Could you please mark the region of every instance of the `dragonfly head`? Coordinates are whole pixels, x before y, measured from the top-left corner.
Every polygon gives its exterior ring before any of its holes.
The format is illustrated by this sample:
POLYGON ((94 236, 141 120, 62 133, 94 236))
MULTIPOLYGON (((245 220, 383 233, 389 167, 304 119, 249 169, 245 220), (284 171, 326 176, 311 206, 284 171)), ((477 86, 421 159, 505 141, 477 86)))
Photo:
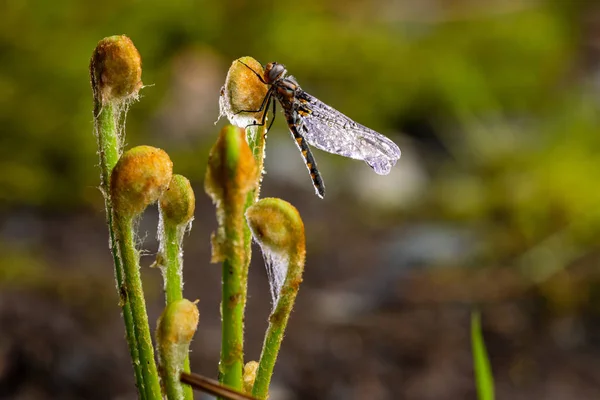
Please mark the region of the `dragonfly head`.
POLYGON ((266 65, 264 72, 264 78, 266 82, 270 84, 282 78, 287 73, 285 66, 276 62, 271 62, 266 65))

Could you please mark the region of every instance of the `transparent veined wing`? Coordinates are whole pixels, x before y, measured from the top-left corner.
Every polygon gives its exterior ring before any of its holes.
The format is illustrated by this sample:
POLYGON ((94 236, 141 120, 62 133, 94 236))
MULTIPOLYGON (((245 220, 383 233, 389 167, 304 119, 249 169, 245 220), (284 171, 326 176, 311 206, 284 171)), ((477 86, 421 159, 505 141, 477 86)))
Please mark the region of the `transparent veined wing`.
POLYGON ((340 112, 322 102, 306 92, 302 91, 299 95, 302 105, 310 112, 301 114, 301 128, 302 134, 308 143, 315 147, 328 152, 351 158, 365 161, 377 173, 383 175, 388 174, 401 156, 401 152, 397 145, 386 137, 354 121, 340 112))

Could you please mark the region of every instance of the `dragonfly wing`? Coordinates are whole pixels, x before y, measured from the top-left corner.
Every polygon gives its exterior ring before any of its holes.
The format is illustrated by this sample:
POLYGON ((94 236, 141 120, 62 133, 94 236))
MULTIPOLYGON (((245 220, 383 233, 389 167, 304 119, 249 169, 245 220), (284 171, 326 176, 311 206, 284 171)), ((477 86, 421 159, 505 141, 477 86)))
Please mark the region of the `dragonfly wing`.
POLYGON ((343 156, 364 161, 373 168, 376 173, 383 175, 387 175, 400 157, 401 152, 397 145, 386 137, 354 121, 306 92, 302 92, 299 96, 307 112, 301 114, 303 136, 309 144, 322 150, 343 156))

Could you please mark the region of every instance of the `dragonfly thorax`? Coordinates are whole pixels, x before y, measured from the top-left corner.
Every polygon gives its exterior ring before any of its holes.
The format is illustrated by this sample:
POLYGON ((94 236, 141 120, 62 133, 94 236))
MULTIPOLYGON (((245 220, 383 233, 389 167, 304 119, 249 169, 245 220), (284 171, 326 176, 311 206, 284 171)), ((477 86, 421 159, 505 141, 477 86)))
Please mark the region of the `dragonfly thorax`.
POLYGON ((264 71, 264 78, 267 84, 272 84, 278 80, 283 78, 287 72, 285 66, 276 62, 272 62, 267 64, 264 71))

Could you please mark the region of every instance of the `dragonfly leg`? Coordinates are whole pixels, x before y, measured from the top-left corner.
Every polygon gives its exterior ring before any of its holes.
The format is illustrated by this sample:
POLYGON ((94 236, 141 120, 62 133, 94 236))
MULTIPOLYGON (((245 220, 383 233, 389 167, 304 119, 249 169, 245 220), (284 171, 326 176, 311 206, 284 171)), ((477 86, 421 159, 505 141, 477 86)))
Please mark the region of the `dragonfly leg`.
POLYGON ((276 115, 276 104, 274 100, 272 103, 272 115, 273 117, 267 129, 267 131, 271 131, 270 130, 274 122, 276 115))
MULTIPOLYGON (((255 123, 249 124, 245 127, 247 128, 251 126, 264 126, 266 122, 266 118, 268 113, 268 109, 269 105, 267 103, 267 106, 265 112, 264 112, 260 123, 255 122, 255 123)), ((268 97, 270 99, 268 100, 273 102, 273 119, 274 121, 275 111, 275 101, 270 94, 268 97)), ((267 130, 268 131, 269 130, 272 124, 272 121, 267 130)))
POLYGON ((241 110, 234 113, 234 115, 236 115, 242 113, 256 113, 261 112, 265 109, 265 105, 269 103, 268 102, 272 96, 272 89, 269 89, 269 90, 263 99, 261 105, 258 110, 241 110))
POLYGON ((262 83, 267 84, 267 83, 259 73, 258 73, 249 66, 243 62, 238 59, 237 61, 248 68, 251 71, 257 76, 262 83))

